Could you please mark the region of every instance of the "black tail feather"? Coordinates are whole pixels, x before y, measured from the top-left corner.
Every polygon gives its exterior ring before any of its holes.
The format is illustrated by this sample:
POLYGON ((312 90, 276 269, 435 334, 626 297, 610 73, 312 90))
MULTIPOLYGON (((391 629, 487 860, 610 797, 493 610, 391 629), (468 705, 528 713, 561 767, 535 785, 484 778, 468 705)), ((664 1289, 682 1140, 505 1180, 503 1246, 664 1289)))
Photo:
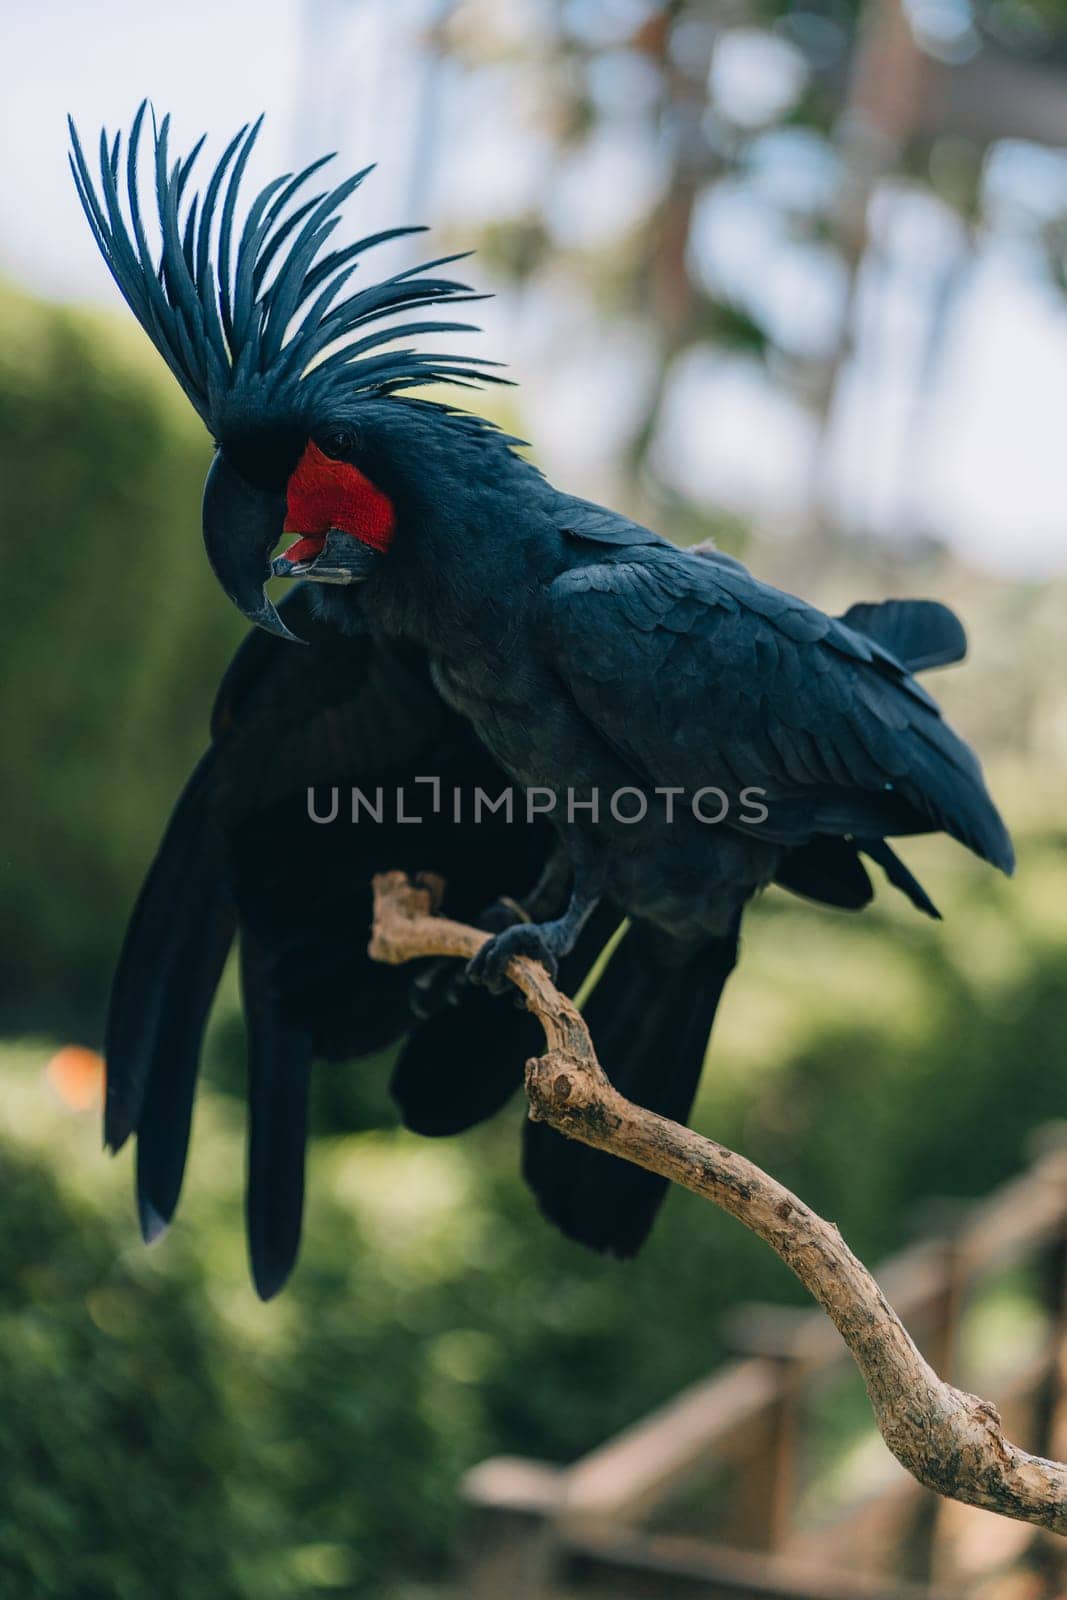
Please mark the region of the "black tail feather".
MULTIPOLYGON (((688 1120, 718 1003, 737 956, 737 933, 705 945, 678 965, 665 965, 661 936, 638 922, 628 930, 583 1010, 600 1060, 616 1087, 627 1097, 675 1121, 688 1120)), ((523 1171, 545 1216, 576 1242, 623 1257, 634 1255, 647 1237, 668 1186, 665 1179, 567 1138, 544 1123, 530 1123, 525 1128, 523 1171)))
POLYGON ((405 1127, 424 1136, 441 1137, 455 1135, 491 1117, 504 1106, 522 1083, 525 1060, 540 1049, 541 1032, 534 1018, 516 1009, 509 996, 495 997, 483 989, 472 988, 454 1005, 422 1023, 408 1038, 397 1059, 390 1082, 390 1092, 405 1127))
POLYGON ((921 885, 884 839, 871 839, 863 838, 856 841, 857 846, 869 857, 882 867, 889 882, 908 897, 915 907, 935 920, 941 920, 941 914, 921 885))
POLYGON ((787 853, 774 876, 777 884, 804 898, 848 910, 858 910, 869 904, 873 896, 873 888, 853 841, 829 835, 821 835, 787 853))
POLYGON ((158 1016, 158 1030, 137 1127, 136 1191, 141 1230, 146 1243, 154 1242, 170 1222, 179 1198, 186 1159, 203 1034, 234 934, 234 915, 228 900, 221 895, 204 907, 203 920, 192 927, 168 965, 166 994, 158 1016))
POLYGON ((310 1032, 282 1015, 267 970, 250 937, 242 933, 241 972, 248 1041, 248 1088, 249 1124, 246 1214, 251 1271, 258 1297, 268 1301, 284 1286, 298 1256, 302 1224, 309 1093, 313 1047, 310 1032))
MULTIPOLYGON (((450 1005, 412 1032, 399 1054, 389 1087, 405 1127, 425 1136, 449 1136, 466 1130, 497 1113, 522 1084, 526 1060, 544 1049, 543 1031, 533 1017, 513 1004, 510 996, 495 997, 472 985, 457 1005, 450 1005)), ((620 913, 605 905, 594 915, 572 952, 561 964, 559 986, 568 994, 575 993, 619 923, 620 913)))
POLYGON ((187 981, 203 982, 194 953, 202 925, 228 901, 220 836, 211 819, 207 804, 207 784, 211 760, 210 754, 197 766, 176 806, 158 852, 143 885, 128 926, 111 991, 105 1038, 107 1081, 104 1136, 108 1147, 117 1152, 138 1124, 148 1083, 160 1050, 169 1051, 166 1036, 182 1006, 180 997, 187 981))

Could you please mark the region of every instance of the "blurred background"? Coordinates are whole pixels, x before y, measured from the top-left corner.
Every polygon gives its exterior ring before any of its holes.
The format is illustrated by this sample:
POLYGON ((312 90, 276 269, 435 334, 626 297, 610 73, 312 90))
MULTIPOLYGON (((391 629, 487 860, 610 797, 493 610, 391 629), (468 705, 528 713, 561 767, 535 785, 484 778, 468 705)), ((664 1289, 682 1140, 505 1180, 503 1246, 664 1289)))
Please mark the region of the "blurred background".
POLYGON ((564 488, 612 503, 685 543, 710 535, 766 577, 830 606, 897 593, 944 597, 968 624, 971 658, 932 685, 984 758, 1021 852, 1017 879, 1002 882, 946 841, 914 841, 906 855, 946 915, 936 926, 885 896, 862 919, 808 909, 773 890, 750 919, 745 961, 726 998, 695 1121, 769 1168, 839 1226, 869 1264, 898 1256, 893 1285, 942 1366, 1004 1404, 1022 1443, 1067 1452, 1059 1427, 1067 1192, 1058 1119, 1066 1119, 1067 825, 1067 4, 1047 0, 266 0, 244 3, 42 0, 2 16, 5 91, 0 107, 0 494, 5 606, 0 696, 8 814, 0 848, 0 1595, 217 1600, 328 1595, 397 1600, 480 1594, 966 1596, 1024 1600, 1063 1592, 1058 1552, 1033 1532, 979 1514, 961 1519, 908 1488, 873 1431, 859 1378, 835 1366, 784 1267, 731 1221, 677 1192, 640 1260, 623 1266, 587 1256, 542 1225, 516 1173, 520 1107, 453 1143, 420 1142, 395 1127, 384 1059, 319 1074, 304 1257, 283 1299, 263 1308, 247 1283, 242 1229, 243 1039, 231 982, 214 1018, 182 1212, 151 1254, 136 1239, 129 1158, 100 1156, 96 1046, 123 923, 179 785, 201 749, 213 689, 242 630, 207 569, 197 527, 208 442, 96 258, 65 167, 65 123, 126 125, 142 95, 173 113, 179 141, 216 140, 265 108, 258 176, 337 148, 346 169, 380 163, 350 211, 353 231, 424 219, 441 249, 475 246, 484 354, 507 361, 519 387, 483 400, 564 488), (563 1539, 551 1515, 564 1482, 544 1466, 572 1464, 711 1374, 647 1444, 661 1481, 625 1486, 626 1464, 609 1451, 598 1539, 563 1539), (703 1402, 701 1447, 686 1456, 683 1421, 703 1402))

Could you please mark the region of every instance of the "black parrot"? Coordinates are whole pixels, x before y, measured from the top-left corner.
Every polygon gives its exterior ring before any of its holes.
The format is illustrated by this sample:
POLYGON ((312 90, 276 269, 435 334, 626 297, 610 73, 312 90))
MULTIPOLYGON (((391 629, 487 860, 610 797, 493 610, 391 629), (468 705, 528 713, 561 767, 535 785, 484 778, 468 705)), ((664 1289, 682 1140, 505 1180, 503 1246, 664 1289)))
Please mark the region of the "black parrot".
MULTIPOLYGON (((322 162, 269 184, 238 217, 241 180, 259 125, 239 131, 199 194, 188 194, 196 154, 171 160, 166 118, 153 134, 158 241, 150 244, 137 189, 143 106, 126 143, 102 135, 97 185, 72 127, 72 172, 94 235, 121 292, 217 441, 204 495, 204 542, 221 586, 257 627, 239 650, 218 694, 210 746, 183 793, 133 914, 113 988, 107 1034, 106 1142, 116 1151, 136 1131, 138 1204, 147 1239, 171 1220, 181 1186, 202 1033, 227 952, 238 931, 249 1046, 249 1236, 255 1286, 269 1298, 289 1274, 299 1245, 309 1069, 314 1058, 347 1059, 404 1039, 391 1085, 405 1123, 426 1134, 454 1133, 490 1115, 510 1096, 539 1037, 532 1019, 494 997, 514 952, 541 958, 572 994, 628 918, 584 1012, 602 1060, 622 1092, 671 1118, 688 1117, 722 987, 735 963, 744 905, 771 881, 830 906, 858 909, 872 899, 866 856, 926 914, 938 913, 886 838, 942 830, 1008 873, 1013 849, 973 756, 911 674, 963 656, 963 629, 942 605, 902 601, 856 606, 839 619, 762 583, 721 553, 684 551, 622 516, 555 490, 505 435, 478 417, 412 394, 421 385, 492 378, 480 361, 394 347, 416 331, 466 331, 457 322, 393 323, 394 314, 475 297, 431 263, 353 291, 347 285, 365 251, 403 228, 327 251, 342 206, 366 174, 303 199, 322 162), (461 982, 435 962, 412 974, 371 965, 366 951, 371 873, 391 867, 443 873, 452 915, 481 921, 494 934, 461 982), (297 537, 272 571, 305 580, 278 611, 263 590, 282 531, 297 537), (319 808, 337 791, 339 820, 316 820, 319 808), (513 809, 475 805, 512 789, 513 809), (346 820, 353 788, 368 811, 346 820)), ((523 1168, 545 1214, 576 1240, 626 1256, 641 1246, 665 1189, 658 1178, 528 1123, 523 1168)))

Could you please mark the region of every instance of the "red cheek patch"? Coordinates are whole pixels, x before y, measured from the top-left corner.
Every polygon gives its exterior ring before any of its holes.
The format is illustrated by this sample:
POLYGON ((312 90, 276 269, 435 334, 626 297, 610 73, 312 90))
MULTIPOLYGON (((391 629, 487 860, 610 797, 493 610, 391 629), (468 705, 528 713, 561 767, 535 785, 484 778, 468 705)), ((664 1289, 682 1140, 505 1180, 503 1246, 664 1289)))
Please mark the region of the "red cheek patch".
MULTIPOLYGON (((391 501, 355 467, 329 457, 310 440, 287 485, 287 511, 284 532, 302 535, 301 545, 317 539, 319 549, 329 529, 341 529, 383 554, 389 548, 395 525, 395 511, 391 501)), ((294 559, 291 550, 286 552, 288 559, 294 559)))

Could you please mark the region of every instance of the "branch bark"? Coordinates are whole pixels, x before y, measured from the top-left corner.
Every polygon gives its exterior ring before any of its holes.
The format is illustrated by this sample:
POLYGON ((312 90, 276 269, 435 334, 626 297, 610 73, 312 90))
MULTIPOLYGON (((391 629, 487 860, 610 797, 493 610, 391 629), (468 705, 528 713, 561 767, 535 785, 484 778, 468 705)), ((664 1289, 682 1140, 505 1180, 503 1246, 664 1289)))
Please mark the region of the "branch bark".
MULTIPOLYGON (((554 986, 542 965, 522 957, 512 960, 507 974, 543 1027, 548 1049, 525 1066, 530 1117, 546 1121, 566 1135, 676 1181, 731 1214, 769 1245, 823 1308, 845 1341, 863 1377, 881 1435, 900 1463, 927 1487, 941 1495, 1067 1535, 1067 1465, 1032 1455, 1006 1440, 994 1405, 942 1381, 927 1363, 867 1269, 849 1249, 836 1226, 822 1219, 785 1187, 740 1154, 625 1099, 615 1089, 599 1063, 580 1013, 554 986)), ((400 872, 376 876, 372 958, 392 965, 427 956, 471 958, 490 935, 434 914, 442 885, 428 874, 415 885, 400 872)))

